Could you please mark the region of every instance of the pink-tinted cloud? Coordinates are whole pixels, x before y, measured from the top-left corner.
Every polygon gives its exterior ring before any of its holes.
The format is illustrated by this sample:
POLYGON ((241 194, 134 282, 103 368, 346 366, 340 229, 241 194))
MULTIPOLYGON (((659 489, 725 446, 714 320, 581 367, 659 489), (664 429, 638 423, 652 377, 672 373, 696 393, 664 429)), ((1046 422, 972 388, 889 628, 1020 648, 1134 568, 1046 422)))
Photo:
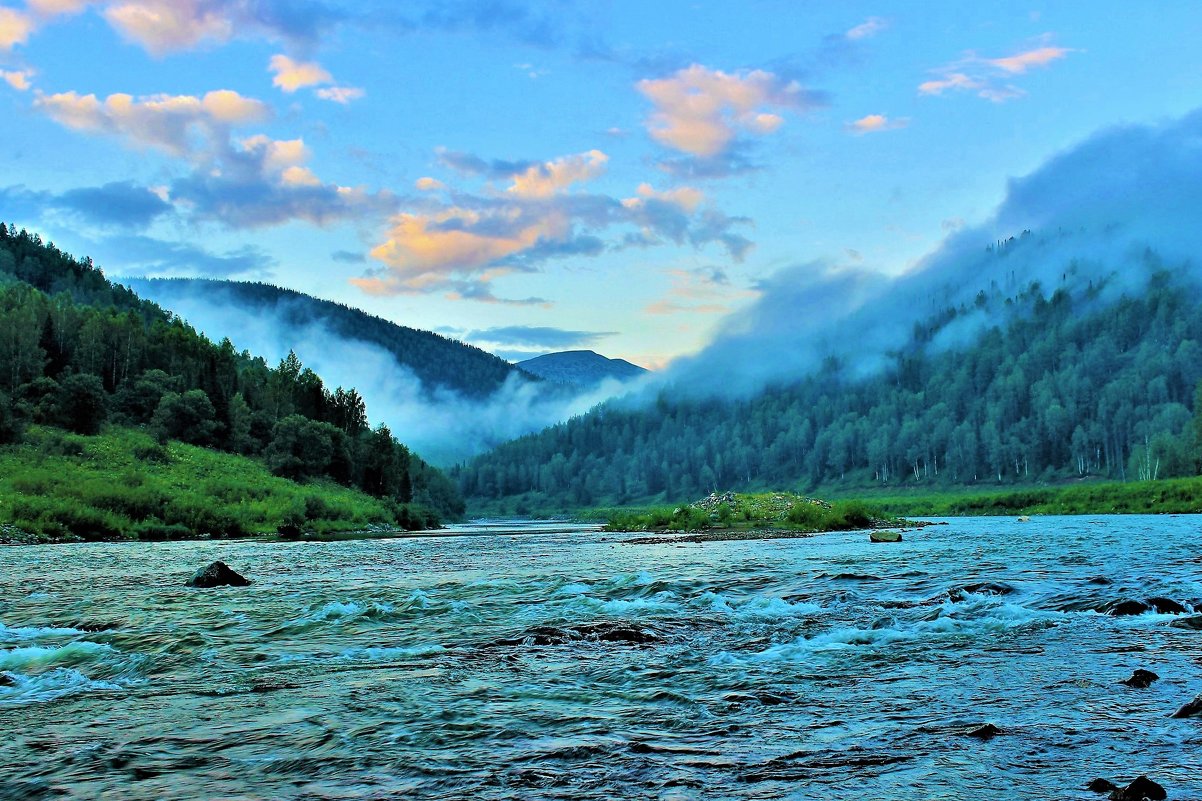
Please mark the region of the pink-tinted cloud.
POLYGON ((662 79, 646 79, 638 82, 635 88, 652 102, 654 110, 647 120, 647 127, 652 137, 663 145, 696 157, 713 158, 727 151, 739 134, 765 135, 776 131, 785 121, 779 112, 803 110, 807 105, 807 95, 797 82, 785 80, 763 70, 729 73, 695 64, 662 79))
POLYGON ((32 88, 32 78, 35 72, 27 70, 0 70, 0 78, 11 87, 19 91, 27 91, 32 88))
POLYGON ((1072 50, 1067 48, 1046 46, 1004 57, 990 60, 988 63, 1008 73, 1021 75, 1033 67, 1043 67, 1055 61, 1065 58, 1072 50))
POLYGON ((847 124, 847 128, 850 132, 860 135, 869 133, 900 129, 908 126, 908 120, 904 118, 892 119, 885 115, 879 114, 870 114, 847 124))
POLYGON ((272 84, 286 93, 293 93, 302 88, 331 83, 333 79, 330 73, 317 62, 300 62, 282 54, 272 55, 269 64, 269 69, 274 75, 272 84))
POLYGON ((269 108, 259 101, 245 97, 232 90, 215 90, 200 97, 188 95, 155 95, 137 98, 125 93, 112 94, 102 101, 92 94, 82 95, 72 92, 38 96, 33 106, 61 124, 77 130, 103 133, 119 137, 132 144, 157 148, 177 156, 194 157, 209 153, 227 139, 229 128, 263 120, 270 116, 269 108))
POLYGON ((0 50, 10 50, 17 45, 24 44, 36 27, 35 21, 31 16, 15 9, 0 6, 0 50))
POLYGON ((983 58, 971 53, 961 60, 935 70, 936 77, 918 84, 919 94, 932 95, 941 95, 945 93, 966 91, 975 93, 978 97, 999 103, 1025 96, 1028 92, 1008 81, 1016 77, 1023 75, 1032 69, 1045 67, 1075 51, 1070 48, 1045 45, 997 58, 983 58))

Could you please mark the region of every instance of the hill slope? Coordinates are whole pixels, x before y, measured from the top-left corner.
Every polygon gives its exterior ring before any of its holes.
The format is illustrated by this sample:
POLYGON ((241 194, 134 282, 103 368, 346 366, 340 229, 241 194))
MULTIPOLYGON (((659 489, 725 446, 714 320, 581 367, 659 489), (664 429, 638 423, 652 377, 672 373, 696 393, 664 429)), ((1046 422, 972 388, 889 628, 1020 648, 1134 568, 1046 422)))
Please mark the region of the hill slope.
MULTIPOLYGON (((414 518, 405 508, 412 503, 451 517, 462 513, 462 502, 447 478, 399 443, 385 426, 370 430, 364 401, 354 389, 328 390, 320 378, 291 354, 273 368, 261 358, 237 352, 227 338, 217 345, 168 312, 107 279, 88 259, 77 260, 24 230, 17 232, 0 223, 0 444, 21 445, 27 426, 59 428, 90 437, 115 426, 142 428, 164 446, 171 440, 257 458, 275 476, 298 482, 330 480, 382 500, 398 520, 414 518)), ((11 518, 15 506, 6 502, 2 514, 11 518)))
MULTIPOLYGON (((288 349, 310 337, 307 332, 316 327, 330 337, 361 342, 382 349, 414 374, 428 392, 441 388, 451 390, 467 398, 479 398, 492 394, 512 377, 529 378, 509 363, 474 346, 428 331, 402 326, 347 306, 269 284, 205 279, 178 278, 174 279, 124 279, 125 283, 141 295, 175 312, 211 336, 230 335, 242 347, 255 346, 261 351, 288 349), (258 332, 262 342, 243 343, 258 332)), ((304 361, 316 361, 316 357, 295 348, 304 361)))
POLYGON ((1192 436, 1194 394, 1202 375, 1202 314, 1193 285, 1175 282, 1164 272, 1155 274, 1145 294, 1104 304, 1100 285, 1075 295, 1061 288, 1049 296, 1036 284, 1009 298, 997 290, 981 293, 977 306, 949 309, 915 328, 911 340, 896 343, 891 366, 866 378, 857 378, 856 365, 831 361, 809 377, 738 400, 662 392, 654 403, 637 406, 610 403, 595 412, 503 446, 465 466, 458 474, 463 491, 480 503, 562 507, 696 497, 717 488, 732 489, 1011 484, 1095 476, 1132 479, 1194 474, 1196 465, 1192 436), (998 323, 959 350, 930 347, 941 332, 983 309, 994 309, 998 323))
POLYGON ((517 366, 529 373, 547 380, 582 386, 592 386, 608 379, 624 381, 640 377, 650 371, 622 359, 608 358, 590 350, 576 350, 547 354, 519 362, 517 366))

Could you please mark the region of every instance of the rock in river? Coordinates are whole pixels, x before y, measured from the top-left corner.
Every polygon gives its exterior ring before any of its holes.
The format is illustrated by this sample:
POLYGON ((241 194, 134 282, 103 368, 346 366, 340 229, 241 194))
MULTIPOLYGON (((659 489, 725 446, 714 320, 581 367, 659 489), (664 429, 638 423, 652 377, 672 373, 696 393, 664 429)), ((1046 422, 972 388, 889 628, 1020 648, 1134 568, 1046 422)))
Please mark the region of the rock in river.
POLYGON ((1085 789, 1097 793, 1109 793, 1120 789, 1112 782, 1103 778, 1096 778, 1086 785, 1085 789))
POLYGON ((200 588, 212 588, 224 586, 248 586, 251 582, 247 579, 230 568, 223 561, 215 561, 207 567, 196 572, 185 586, 200 588))
POLYGON ((1124 788, 1114 790, 1109 797, 1114 801, 1162 801, 1167 798, 1165 789, 1156 782, 1149 779, 1145 776, 1140 776, 1124 788))
POLYGON ((872 531, 870 534, 870 542, 877 543, 892 543, 902 541, 902 536, 900 532, 892 531, 872 531))
POLYGON ((991 723, 987 723, 967 732, 965 736, 986 740, 1003 733, 1001 729, 991 723))
POLYGON ((1202 716, 1202 694, 1184 705, 1171 715, 1172 718, 1182 718, 1202 716))
POLYGON ((1153 672, 1142 669, 1136 669, 1128 679, 1122 681, 1121 683, 1132 688, 1142 689, 1147 687, 1160 678, 1153 672))

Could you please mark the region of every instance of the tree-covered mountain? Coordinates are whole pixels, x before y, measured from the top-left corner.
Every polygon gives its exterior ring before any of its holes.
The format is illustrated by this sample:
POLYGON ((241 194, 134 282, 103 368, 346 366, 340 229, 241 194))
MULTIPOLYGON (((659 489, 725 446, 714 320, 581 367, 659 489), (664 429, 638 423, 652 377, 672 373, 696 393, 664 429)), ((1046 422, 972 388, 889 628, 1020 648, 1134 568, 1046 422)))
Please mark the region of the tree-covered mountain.
POLYGON ((269 284, 189 278, 135 279, 123 281, 141 295, 177 313, 204 330, 201 321, 216 320, 215 326, 224 327, 228 324, 245 328, 245 321, 234 314, 270 320, 273 335, 284 341, 299 339, 304 331, 318 327, 332 339, 356 341, 380 348, 413 373, 427 393, 439 389, 451 390, 468 399, 478 399, 493 394, 510 378, 536 380, 500 358, 468 344, 432 332, 402 326, 348 306, 269 284))
POLYGON ((369 428, 366 405, 354 388, 329 389, 291 353, 275 367, 246 351, 237 352, 228 338, 214 344, 177 316, 109 281, 89 259, 77 260, 33 234, 0 223, 0 443, 19 441, 26 425, 61 427, 80 434, 94 434, 107 424, 144 427, 164 443, 170 440, 261 458, 275 475, 298 480, 324 477, 391 502, 407 520, 411 503, 450 517, 462 514, 462 501, 448 479, 396 440, 386 427, 369 428))
POLYGON ((856 364, 834 358, 804 378, 740 398, 686 392, 684 386, 666 389, 650 402, 611 402, 587 415, 502 446, 462 467, 457 474, 463 493, 482 502, 508 498, 511 505, 564 507, 693 497, 715 489, 814 488, 821 486, 990 485, 1064 480, 1088 476, 1139 480, 1197 472, 1193 430, 1194 394, 1202 375, 1202 312, 1195 287, 1159 271, 1144 291, 1109 300, 1112 288, 1102 281, 1074 291, 1062 287, 1050 293, 1036 282, 1008 297, 993 284, 971 303, 945 309, 915 327, 909 340, 894 343, 890 367, 863 378, 856 364), (995 321, 979 335, 949 349, 947 335, 960 321, 984 317, 995 321))
POLYGON ((626 381, 641 377, 647 373, 646 369, 623 359, 609 358, 590 350, 575 350, 546 354, 519 362, 517 366, 526 372, 547 380, 579 386, 592 386, 608 379, 626 381))

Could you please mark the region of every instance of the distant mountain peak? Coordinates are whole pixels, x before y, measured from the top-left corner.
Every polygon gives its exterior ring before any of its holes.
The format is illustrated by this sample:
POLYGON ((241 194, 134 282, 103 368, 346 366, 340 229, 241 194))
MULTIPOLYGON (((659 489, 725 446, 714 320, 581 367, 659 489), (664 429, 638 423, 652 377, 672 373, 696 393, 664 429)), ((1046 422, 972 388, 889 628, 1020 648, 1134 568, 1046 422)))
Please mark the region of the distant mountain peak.
POLYGON ((647 369, 620 358, 609 358, 590 350, 573 350, 546 354, 516 363, 524 371, 546 380, 580 386, 588 386, 598 384, 607 379, 623 381, 635 379, 647 373, 647 369))

